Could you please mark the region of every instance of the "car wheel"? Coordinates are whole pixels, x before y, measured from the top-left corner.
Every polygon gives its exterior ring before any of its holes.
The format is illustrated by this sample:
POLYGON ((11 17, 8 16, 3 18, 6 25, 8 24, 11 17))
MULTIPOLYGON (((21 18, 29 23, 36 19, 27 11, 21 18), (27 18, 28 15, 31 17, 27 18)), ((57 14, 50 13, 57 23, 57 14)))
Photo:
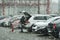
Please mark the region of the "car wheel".
POLYGON ((32 24, 31 27, 28 28, 28 32, 32 32, 32 26, 35 24, 32 24))
POLYGON ((1 26, 5 27, 5 23, 4 21, 1 25, 1 26))
POLYGON ((59 38, 59 33, 56 33, 55 36, 55 38, 59 38))
POLYGON ((32 28, 30 26, 28 29, 28 32, 32 32, 32 28))
POLYGON ((53 35, 55 38, 59 38, 59 32, 55 31, 53 34, 53 35))
POLYGON ((45 28, 45 32, 44 35, 49 35, 48 32, 47 28, 45 28))

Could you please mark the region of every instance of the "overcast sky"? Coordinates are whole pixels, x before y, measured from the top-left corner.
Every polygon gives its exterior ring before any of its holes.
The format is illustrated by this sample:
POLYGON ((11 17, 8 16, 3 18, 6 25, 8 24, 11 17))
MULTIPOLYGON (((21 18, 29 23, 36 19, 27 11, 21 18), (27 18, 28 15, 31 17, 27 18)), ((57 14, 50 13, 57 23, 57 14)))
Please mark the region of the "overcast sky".
POLYGON ((54 2, 58 3, 58 0, 52 0, 52 2, 54 2))

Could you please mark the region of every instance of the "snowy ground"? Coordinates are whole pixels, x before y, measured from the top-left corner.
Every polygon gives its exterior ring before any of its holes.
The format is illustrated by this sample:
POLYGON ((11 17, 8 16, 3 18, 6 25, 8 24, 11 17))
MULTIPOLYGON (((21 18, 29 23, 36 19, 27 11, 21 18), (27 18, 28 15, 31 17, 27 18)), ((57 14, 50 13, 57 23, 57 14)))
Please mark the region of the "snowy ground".
POLYGON ((47 36, 42 36, 44 35, 41 36, 40 34, 28 33, 20 33, 22 32, 19 33, 20 30, 15 30, 15 32, 11 32, 11 29, 7 28, 0 27, 0 40, 55 40, 53 39, 49 39, 49 37, 47 36))

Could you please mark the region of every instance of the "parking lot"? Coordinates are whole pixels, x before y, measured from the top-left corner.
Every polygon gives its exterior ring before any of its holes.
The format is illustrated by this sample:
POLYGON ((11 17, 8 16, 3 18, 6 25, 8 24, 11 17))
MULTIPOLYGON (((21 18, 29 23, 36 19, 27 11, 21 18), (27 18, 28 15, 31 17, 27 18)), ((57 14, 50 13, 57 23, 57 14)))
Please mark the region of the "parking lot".
POLYGON ((0 40, 60 40, 60 1, 58 0, 0 0, 0 40))
MULTIPOLYGON (((20 30, 14 30, 14 32, 11 32, 11 29, 7 28, 0 27, 0 40, 55 40, 55 39, 50 39, 49 36, 44 36, 45 35, 35 34, 35 33, 28 33, 28 32, 24 32, 24 33, 19 32, 20 30)), ((56 40, 58 40, 56 39, 56 40)))

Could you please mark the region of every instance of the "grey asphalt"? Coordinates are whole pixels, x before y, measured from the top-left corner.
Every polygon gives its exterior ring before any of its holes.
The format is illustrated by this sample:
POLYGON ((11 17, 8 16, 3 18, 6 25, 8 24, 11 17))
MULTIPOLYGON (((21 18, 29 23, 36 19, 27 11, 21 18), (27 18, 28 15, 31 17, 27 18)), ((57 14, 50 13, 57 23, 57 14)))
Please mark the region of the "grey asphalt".
POLYGON ((13 32, 11 32, 11 29, 7 28, 0 27, 0 40, 55 40, 53 39, 49 39, 49 36, 46 36, 38 34, 25 32, 23 33, 19 32, 20 30, 15 29, 15 31, 13 32))

